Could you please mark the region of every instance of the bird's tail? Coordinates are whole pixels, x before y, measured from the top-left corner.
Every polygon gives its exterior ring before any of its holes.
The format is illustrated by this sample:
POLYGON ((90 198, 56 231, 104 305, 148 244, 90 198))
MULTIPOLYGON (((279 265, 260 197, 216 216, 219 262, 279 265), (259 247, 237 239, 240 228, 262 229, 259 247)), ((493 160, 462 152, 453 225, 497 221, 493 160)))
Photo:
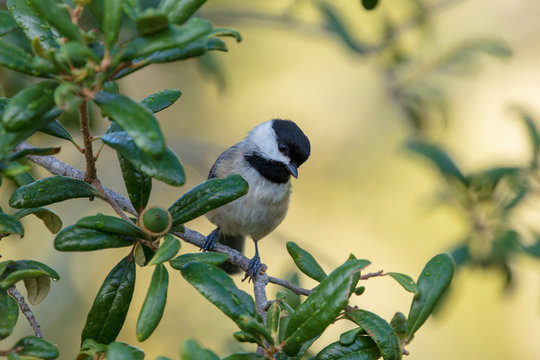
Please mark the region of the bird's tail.
MULTIPOLYGON (((230 247, 240 252, 243 252, 245 240, 244 236, 238 235, 227 235, 219 234, 218 242, 222 244, 230 247)), ((231 263, 227 261, 223 264, 220 267, 228 273, 231 274, 236 274, 242 271, 240 267, 231 263)))

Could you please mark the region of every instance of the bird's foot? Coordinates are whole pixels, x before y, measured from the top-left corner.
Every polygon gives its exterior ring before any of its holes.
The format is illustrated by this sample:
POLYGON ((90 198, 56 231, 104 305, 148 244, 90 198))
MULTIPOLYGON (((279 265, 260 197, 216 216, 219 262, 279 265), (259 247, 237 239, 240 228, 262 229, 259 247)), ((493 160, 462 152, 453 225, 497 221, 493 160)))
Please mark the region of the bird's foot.
POLYGON ((267 267, 262 263, 261 263, 259 255, 255 255, 250 261, 244 277, 241 281, 246 281, 244 280, 248 279, 248 282, 254 280, 258 275, 262 274, 266 271, 267 267))
POLYGON ((211 232, 206 238, 205 241, 201 247, 201 251, 205 252, 208 251, 212 251, 214 247, 215 244, 219 238, 219 228, 217 228, 211 232))

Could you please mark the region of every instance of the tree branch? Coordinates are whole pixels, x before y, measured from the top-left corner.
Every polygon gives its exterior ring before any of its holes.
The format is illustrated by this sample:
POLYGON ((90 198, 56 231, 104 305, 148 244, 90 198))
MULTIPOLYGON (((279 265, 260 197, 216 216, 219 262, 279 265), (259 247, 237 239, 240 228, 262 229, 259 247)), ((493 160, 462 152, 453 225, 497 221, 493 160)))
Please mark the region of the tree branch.
POLYGON ((79 109, 80 123, 81 133, 83 137, 84 149, 84 153, 86 161, 86 173, 84 179, 87 183, 91 183, 97 179, 97 171, 95 165, 95 161, 93 151, 91 136, 89 125, 88 105, 88 101, 82 101, 79 105, 79 109))
POLYGON ((17 302, 21 311, 25 316, 32 327, 34 331, 36 336, 40 338, 44 338, 41 332, 40 327, 36 320, 32 311, 29 307, 24 298, 22 294, 16 289, 15 285, 12 285, 8 290, 9 293, 17 302))

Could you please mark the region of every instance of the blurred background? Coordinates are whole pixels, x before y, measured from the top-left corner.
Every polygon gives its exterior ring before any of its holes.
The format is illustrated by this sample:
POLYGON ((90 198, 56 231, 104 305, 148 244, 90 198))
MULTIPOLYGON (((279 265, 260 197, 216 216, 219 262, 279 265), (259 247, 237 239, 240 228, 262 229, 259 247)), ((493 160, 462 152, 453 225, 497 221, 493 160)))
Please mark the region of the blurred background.
MULTIPOLYGON (((260 243, 261 256, 271 276, 290 277, 294 267, 284 245, 291 240, 311 252, 327 272, 341 264, 352 253, 373 263, 368 270, 401 271, 416 279, 426 262, 437 253, 454 249, 470 232, 470 218, 440 196, 450 188, 433 165, 404 146, 411 138, 433 141, 444 147, 464 172, 474 172, 493 166, 524 166, 530 159, 530 146, 526 129, 513 108, 527 109, 532 115, 539 109, 540 3, 534 0, 497 1, 407 0, 384 1, 373 11, 365 11, 358 1, 252 1, 210 0, 198 14, 217 25, 238 29, 244 40, 238 44, 228 40, 229 53, 210 53, 199 59, 148 68, 119 81, 120 91, 138 100, 163 88, 178 88, 184 92, 178 103, 158 115, 168 142, 184 164, 188 180, 185 186, 177 189, 155 181, 150 203, 167 207, 191 187, 205 180, 212 163, 223 150, 242 139, 253 126, 272 118, 293 119, 311 139, 312 157, 299 170, 288 215, 280 227, 260 243)), ((407 349, 412 360, 499 359, 538 360, 540 345, 535 336, 540 332, 539 261, 519 254, 507 265, 513 275, 510 284, 496 267, 460 267, 443 308, 421 328, 407 349)), ((126 253, 126 249, 81 253, 59 253, 53 249, 51 236, 37 219, 24 218, 27 236, 20 240, 14 236, 1 240, 1 255, 6 259, 35 259, 49 264, 61 274, 61 281, 52 284, 50 295, 33 309, 47 339, 59 345, 62 359, 75 358, 87 313, 106 274, 126 253)), ((241 347, 230 335, 236 325, 185 282, 179 273, 171 269, 168 301, 164 316, 154 335, 144 343, 137 343, 134 327, 151 277, 151 269, 138 268, 134 300, 119 339, 143 348, 149 360, 161 355, 177 359, 181 341, 191 336, 223 357, 241 347)), ((397 310, 407 314, 413 296, 388 277, 368 279, 364 295, 352 298, 351 303, 390 319, 397 310)), ((50 207, 61 216, 66 227, 82 216, 113 212, 106 206, 77 199, 50 207)), ((115 154, 106 147, 98 160, 98 176, 105 185, 126 196, 115 154)), ((540 203, 534 194, 511 215, 516 227, 539 228, 540 203)), ((312 346, 318 351, 353 325, 340 320, 312 346)), ((84 169, 83 157, 66 143, 57 157, 84 169)), ((15 334, 0 343, 0 349, 8 347, 12 340, 32 333, 22 314, 15 334)), ((213 226, 203 217, 187 225, 206 235, 213 226)), ((109 125, 95 117, 93 134, 102 134, 109 125)), ((35 145, 59 143, 50 138, 35 136, 29 141, 35 145)), ((8 187, 3 186, 0 204, 7 209, 8 187)), ((5 93, 12 95, 6 80, 16 75, 3 71, 5 93)), ((316 283, 302 275, 299 284, 310 289, 316 283)), ((184 242, 181 253, 199 251, 184 242)), ((252 257, 254 250, 251 240, 247 242, 246 255, 252 257)), ((268 294, 271 299, 280 288, 270 284, 268 294)), ((252 288, 237 277, 239 286, 250 293, 252 288)), ((47 176, 47 172, 36 168, 36 176, 47 176)))

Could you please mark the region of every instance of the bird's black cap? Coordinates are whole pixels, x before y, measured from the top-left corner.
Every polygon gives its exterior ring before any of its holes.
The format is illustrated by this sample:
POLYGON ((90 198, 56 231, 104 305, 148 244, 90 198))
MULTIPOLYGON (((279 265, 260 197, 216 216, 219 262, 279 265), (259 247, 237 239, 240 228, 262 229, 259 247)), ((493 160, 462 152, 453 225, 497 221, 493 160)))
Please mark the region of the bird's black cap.
POLYGON ((272 127, 275 133, 279 148, 284 154, 288 156, 292 163, 298 167, 306 161, 309 157, 311 148, 309 139, 307 137, 302 131, 293 121, 278 119, 274 119, 272 122, 272 127))

